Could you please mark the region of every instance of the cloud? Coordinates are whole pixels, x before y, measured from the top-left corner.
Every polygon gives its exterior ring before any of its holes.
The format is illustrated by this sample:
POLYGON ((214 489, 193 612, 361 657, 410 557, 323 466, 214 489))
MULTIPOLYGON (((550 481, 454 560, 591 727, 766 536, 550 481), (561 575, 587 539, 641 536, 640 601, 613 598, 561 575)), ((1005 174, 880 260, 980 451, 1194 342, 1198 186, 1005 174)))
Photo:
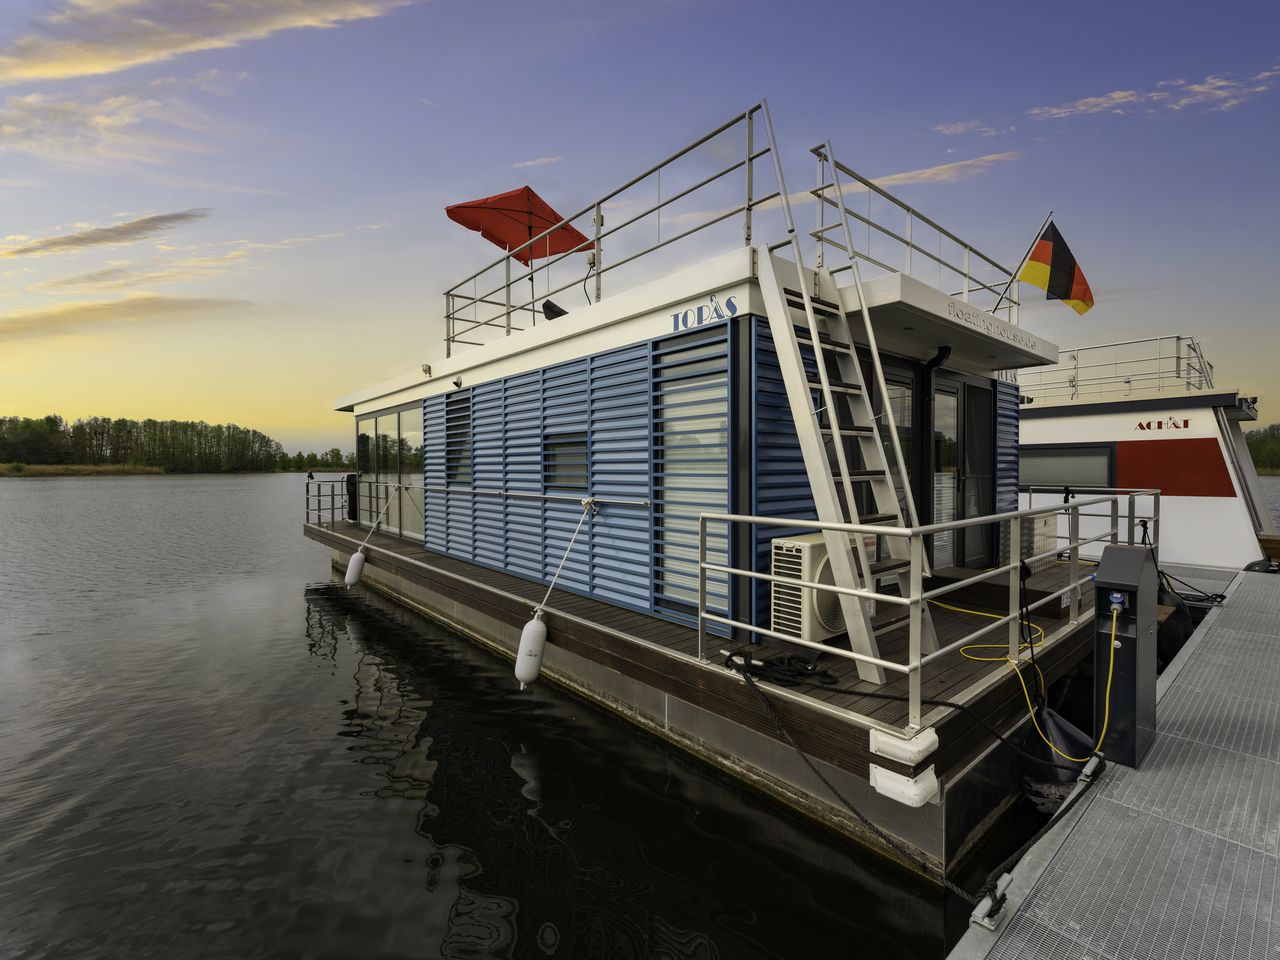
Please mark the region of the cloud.
POLYGON ((224 97, 230 95, 237 86, 249 80, 252 75, 247 71, 224 71, 215 68, 202 71, 190 77, 168 77, 156 78, 148 83, 147 87, 153 89, 195 89, 205 93, 224 97))
POLYGON ((960 135, 974 132, 995 133, 994 129, 986 126, 980 121, 963 121, 934 126, 934 130, 945 135, 960 135))
POLYGON ((563 156, 543 156, 531 160, 521 161, 512 164, 512 169, 518 169, 548 165, 562 160, 563 156))
POLYGON ((1254 96, 1269 91, 1280 74, 1280 65, 1239 79, 1218 75, 1209 75, 1204 80, 1193 83, 1184 79, 1162 80, 1150 91, 1116 90, 1101 96, 1090 97, 1055 106, 1036 107, 1028 111, 1030 116, 1040 119, 1061 119, 1081 115, 1107 112, 1125 114, 1137 109, 1149 114, 1165 109, 1179 111, 1195 106, 1206 106, 1211 113, 1232 110, 1254 96))
MULTIPOLYGON (((1021 151, 1008 151, 874 178, 874 184, 884 188, 927 183, 948 183, 960 181, 980 174, 994 165, 1016 160, 1022 156, 1021 151)), ((700 222, 729 211, 707 211, 703 210, 678 214, 662 218, 664 223, 700 222)), ((818 201, 809 189, 790 193, 787 198, 792 207, 818 201)), ((845 196, 867 192, 867 187, 842 176, 842 184, 845 196)), ((783 205, 780 197, 759 205, 758 209, 776 209, 783 205)))
POLYGON ((11 41, 0 53, 0 85, 108 74, 198 51, 229 48, 285 30, 334 27, 344 22, 379 17, 414 0, 220 0, 216 3, 205 0, 63 0, 60 8, 36 21, 34 28, 11 41))
POLYGON ((34 240, 4 251, 2 255, 8 257, 49 254, 88 247, 129 243, 159 235, 178 226, 204 219, 210 212, 206 209, 194 209, 186 211, 155 215, 122 222, 106 227, 91 228, 74 233, 34 240))
POLYGON ((69 166, 155 165, 176 152, 198 152, 202 148, 172 134, 174 130, 190 131, 201 127, 204 119, 187 105, 174 101, 124 94, 85 100, 34 93, 8 97, 0 109, 0 151, 25 153, 43 161, 69 166))
POLYGON ((183 258, 165 262, 153 262, 145 264, 121 263, 95 270, 43 282, 32 288, 42 290, 78 290, 107 291, 195 280, 223 273, 235 265, 248 259, 250 255, 245 249, 234 249, 215 256, 183 258))
POLYGON ((116 330, 144 324, 171 324, 196 322, 215 315, 255 309, 255 305, 247 301, 219 298, 182 298, 143 294, 138 296, 106 301, 81 301, 0 316, 0 340, 27 339, 89 331, 116 330))

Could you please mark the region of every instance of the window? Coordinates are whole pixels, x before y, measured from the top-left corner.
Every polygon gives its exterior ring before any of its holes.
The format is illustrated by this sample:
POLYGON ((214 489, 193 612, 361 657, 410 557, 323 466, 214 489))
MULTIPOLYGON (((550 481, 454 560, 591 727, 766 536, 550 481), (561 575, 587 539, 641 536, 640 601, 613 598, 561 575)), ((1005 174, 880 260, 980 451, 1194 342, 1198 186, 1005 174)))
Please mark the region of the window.
POLYGON ((470 389, 457 391, 448 395, 445 404, 445 461, 446 483, 470 486, 472 478, 472 436, 470 399, 470 389))
POLYGON ((546 488, 563 491, 586 492, 588 488, 588 437, 586 432, 549 434, 544 437, 543 450, 543 464, 544 484, 546 488))
POLYGON ((1096 446, 1024 448, 1020 451, 1019 472, 1020 485, 1035 486, 1109 487, 1111 483, 1111 447, 1098 445, 1096 446))

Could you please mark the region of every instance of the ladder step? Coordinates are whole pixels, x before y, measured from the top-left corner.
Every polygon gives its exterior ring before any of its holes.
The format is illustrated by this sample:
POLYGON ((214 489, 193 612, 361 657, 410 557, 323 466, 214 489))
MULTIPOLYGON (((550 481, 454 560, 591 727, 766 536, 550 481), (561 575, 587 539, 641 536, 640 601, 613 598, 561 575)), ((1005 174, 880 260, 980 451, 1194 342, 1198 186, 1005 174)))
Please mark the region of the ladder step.
MULTIPOLYGON (((822 346, 846 350, 850 349, 849 344, 837 340, 825 334, 820 334, 819 341, 822 346)), ((813 341, 810 332, 801 328, 797 328, 796 333, 796 337, 798 341, 804 344, 812 345, 813 341)))
POLYGON ((857 481, 883 479, 888 480, 889 478, 883 470, 869 469, 857 469, 848 471, 847 475, 850 480, 857 481))
MULTIPOLYGON (((861 393, 863 388, 858 384, 832 380, 828 380, 829 387, 833 390, 851 393, 861 393)), ((822 387, 821 381, 811 381, 807 384, 813 389, 820 390, 822 387)))
POLYGON ((870 569, 872 576, 875 577, 901 569, 909 568, 911 561, 904 559, 895 559, 891 558, 870 564, 870 569))
POLYGON ((825 434, 836 434, 844 436, 870 437, 876 433, 872 427, 842 427, 835 430, 828 426, 819 426, 820 431, 825 434))
POLYGON ((860 524, 879 524, 888 521, 893 521, 897 520, 897 515, 889 513, 881 513, 879 514, 871 514, 859 517, 857 522, 860 524))
POLYGON ((910 609, 896 604, 893 613, 889 614, 882 619, 878 617, 872 621, 872 629, 877 636, 898 628, 907 624, 910 617, 910 609))

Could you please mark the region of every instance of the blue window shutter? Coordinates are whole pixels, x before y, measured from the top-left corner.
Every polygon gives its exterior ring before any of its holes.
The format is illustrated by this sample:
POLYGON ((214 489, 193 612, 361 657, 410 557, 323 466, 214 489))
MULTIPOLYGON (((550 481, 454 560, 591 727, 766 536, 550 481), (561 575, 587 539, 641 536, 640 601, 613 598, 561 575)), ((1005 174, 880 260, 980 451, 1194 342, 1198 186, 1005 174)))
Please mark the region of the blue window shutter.
MULTIPOLYGON (((571 550, 569 545, 584 511, 579 502, 560 499, 545 499, 543 503, 544 552, 542 578, 548 581, 563 564, 557 584, 585 591, 589 591, 591 517, 586 518, 571 550)), ((542 459, 542 441, 547 433, 579 432, 589 421, 589 361, 584 358, 548 368, 544 371, 542 397, 543 406, 542 429, 539 439, 539 459, 541 474, 545 477, 545 464, 542 459)))
MULTIPOLYGON (((541 434, 542 412, 542 371, 535 370, 505 379, 503 400, 504 414, 503 436, 505 489, 513 493, 542 494, 541 434)), ((542 505, 537 496, 515 496, 506 498, 504 559, 499 566, 514 573, 538 579, 542 578, 542 505)))
MULTIPOLYGON (((589 449, 590 493, 594 496, 638 501, 651 499, 652 471, 650 461, 650 363, 648 343, 593 356, 590 362, 590 388, 589 449)), ((590 593, 601 598, 648 609, 651 604, 651 507, 604 503, 591 521, 590 557, 591 565, 590 593)))
POLYGON ((503 459, 504 455, 504 381, 496 380, 472 388, 472 407, 473 487, 477 492, 474 498, 474 561, 497 566, 503 565, 506 540, 504 481, 503 459), (482 491, 494 491, 487 495, 482 491))
POLYGON ((444 490, 446 481, 445 460, 445 399, 443 394, 424 399, 424 485, 426 489, 424 496, 424 542, 428 549, 443 552, 447 552, 447 500, 444 490))

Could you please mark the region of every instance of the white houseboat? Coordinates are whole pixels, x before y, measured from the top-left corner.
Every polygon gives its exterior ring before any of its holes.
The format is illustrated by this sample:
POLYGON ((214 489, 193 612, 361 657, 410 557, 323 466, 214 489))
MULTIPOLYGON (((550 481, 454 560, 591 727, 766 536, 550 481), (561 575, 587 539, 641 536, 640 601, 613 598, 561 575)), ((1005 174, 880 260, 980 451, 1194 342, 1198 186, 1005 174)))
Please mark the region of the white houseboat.
POLYGON ((814 189, 789 193, 766 104, 753 106, 606 195, 530 237, 444 293, 445 340, 438 354, 407 358, 405 375, 345 395, 335 407, 352 415, 360 471, 345 484, 309 484, 305 535, 330 548, 340 569, 361 553, 364 582, 512 658, 533 610, 548 630, 541 673, 772 796, 936 878, 949 875, 1016 799, 1014 759, 987 731, 1012 729, 1027 717, 1027 682, 1053 685, 1092 651, 1091 594, 1080 551, 1132 535, 1136 494, 1105 492, 1019 509, 1019 396, 1012 372, 1056 363, 1058 348, 1021 326, 1009 269, 836 160, 829 142, 811 149, 819 177, 814 189), (1035 554, 1023 547, 1038 519, 1063 517, 1068 535, 1035 554), (1116 515, 1106 530, 1081 534, 1080 512, 1116 515), (1034 630, 1037 681, 1021 670, 1034 630), (1038 565, 1030 581, 1018 576, 1024 560, 1038 565))
POLYGON ((1215 382, 1215 371, 1200 341, 1190 336, 1171 336, 1101 344, 1063 350, 1058 364, 1026 372, 1018 378, 1025 404, 1021 412, 1020 478, 1024 507, 1056 497, 1087 495, 1092 489, 1160 489, 1161 563, 1170 569, 1213 568, 1236 570, 1266 562, 1268 548, 1274 550, 1275 526, 1244 438, 1242 425, 1257 421, 1257 398, 1215 382))

